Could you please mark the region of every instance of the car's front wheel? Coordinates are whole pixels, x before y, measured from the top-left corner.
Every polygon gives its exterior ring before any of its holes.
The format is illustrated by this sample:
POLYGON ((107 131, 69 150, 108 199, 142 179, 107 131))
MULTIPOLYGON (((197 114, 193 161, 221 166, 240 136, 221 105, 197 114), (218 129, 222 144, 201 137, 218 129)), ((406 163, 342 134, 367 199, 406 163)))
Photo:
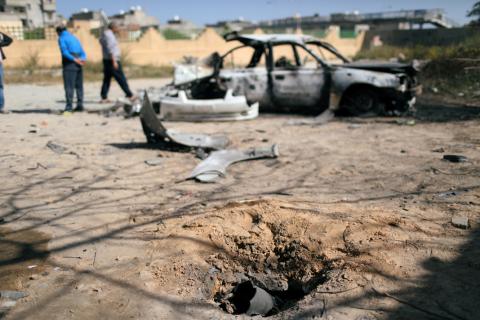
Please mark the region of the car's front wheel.
POLYGON ((382 106, 379 95, 373 89, 364 87, 358 87, 347 91, 344 95, 341 105, 341 109, 354 116, 361 116, 378 115, 382 113, 382 106))

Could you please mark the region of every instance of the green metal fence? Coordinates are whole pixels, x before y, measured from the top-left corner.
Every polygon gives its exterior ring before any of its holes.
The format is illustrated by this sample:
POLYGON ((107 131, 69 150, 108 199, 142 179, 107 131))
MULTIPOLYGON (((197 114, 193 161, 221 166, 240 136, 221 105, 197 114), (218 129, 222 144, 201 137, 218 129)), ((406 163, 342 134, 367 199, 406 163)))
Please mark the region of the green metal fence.
POLYGON ((356 30, 340 30, 340 37, 343 38, 347 38, 351 39, 352 38, 356 38, 357 34, 355 31, 356 30))
POLYGON ((56 39, 57 37, 55 30, 52 28, 43 28, 29 29, 22 27, 0 27, 0 31, 5 33, 11 37, 16 40, 35 40, 56 39))

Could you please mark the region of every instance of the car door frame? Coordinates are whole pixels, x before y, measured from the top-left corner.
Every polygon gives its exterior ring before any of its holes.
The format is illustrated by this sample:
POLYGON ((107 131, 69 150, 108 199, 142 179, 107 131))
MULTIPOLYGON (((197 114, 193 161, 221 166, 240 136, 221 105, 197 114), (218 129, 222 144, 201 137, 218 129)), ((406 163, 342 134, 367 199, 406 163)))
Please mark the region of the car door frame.
POLYGON ((292 111, 300 113, 320 113, 328 108, 329 102, 331 82, 331 73, 330 66, 321 59, 304 45, 296 42, 287 42, 283 43, 275 43, 275 45, 269 44, 269 56, 267 60, 270 98, 277 112, 278 111, 292 111), (314 58, 322 70, 323 76, 323 82, 322 87, 317 89, 321 91, 319 96, 312 105, 297 106, 293 106, 293 102, 295 99, 295 94, 290 97, 286 93, 283 97, 279 95, 277 90, 278 81, 289 80, 287 79, 276 79, 276 77, 282 77, 282 74, 276 75, 276 68, 274 63, 275 57, 274 48, 283 45, 291 45, 298 70, 284 70, 284 76, 291 74, 296 74, 297 77, 302 75, 302 68, 299 54, 298 53, 297 47, 300 47, 306 51, 310 56, 314 58), (285 99, 294 99, 290 101, 286 101, 285 99))

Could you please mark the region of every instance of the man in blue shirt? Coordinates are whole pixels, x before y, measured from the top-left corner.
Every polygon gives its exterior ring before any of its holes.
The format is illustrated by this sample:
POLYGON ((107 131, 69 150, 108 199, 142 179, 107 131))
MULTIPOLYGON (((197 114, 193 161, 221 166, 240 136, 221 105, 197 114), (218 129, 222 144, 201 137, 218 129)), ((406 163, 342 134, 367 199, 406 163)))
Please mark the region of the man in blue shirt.
POLYGON ((56 27, 56 30, 59 38, 58 41, 62 56, 63 75, 66 99, 66 106, 64 114, 70 114, 72 110, 74 91, 76 91, 77 97, 77 106, 74 111, 80 112, 84 110, 83 101, 84 92, 83 89, 83 66, 86 60, 86 55, 79 40, 73 35, 63 26, 56 27))

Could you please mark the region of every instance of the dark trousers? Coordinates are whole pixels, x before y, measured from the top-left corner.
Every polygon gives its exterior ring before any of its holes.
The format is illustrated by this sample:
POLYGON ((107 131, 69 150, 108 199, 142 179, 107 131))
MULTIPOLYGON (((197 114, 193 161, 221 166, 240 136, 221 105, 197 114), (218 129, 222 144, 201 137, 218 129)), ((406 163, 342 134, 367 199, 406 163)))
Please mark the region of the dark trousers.
POLYGON ((83 109, 84 90, 83 89, 83 67, 73 62, 63 62, 63 74, 64 84, 66 99, 66 105, 65 110, 70 112, 73 108, 73 102, 75 90, 77 97, 77 109, 83 109))
POLYGON ((134 97, 130 89, 121 64, 122 63, 118 62, 118 69, 114 68, 112 60, 103 60, 104 72, 104 77, 101 92, 101 98, 107 100, 110 87, 112 77, 115 79, 128 98, 134 97))

